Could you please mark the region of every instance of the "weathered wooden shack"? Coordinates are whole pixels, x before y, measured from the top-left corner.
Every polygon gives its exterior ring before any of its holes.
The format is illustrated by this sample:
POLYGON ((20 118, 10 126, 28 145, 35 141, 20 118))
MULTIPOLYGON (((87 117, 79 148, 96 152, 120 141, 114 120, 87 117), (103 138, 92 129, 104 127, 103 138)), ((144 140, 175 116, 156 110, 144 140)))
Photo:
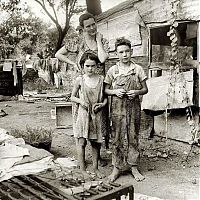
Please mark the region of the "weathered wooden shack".
POLYGON ((110 50, 110 56, 107 65, 108 69, 116 60, 114 45, 115 38, 124 37, 132 41, 133 52, 132 57, 135 62, 143 66, 149 78, 147 82, 149 89, 149 93, 143 97, 142 105, 144 110, 151 116, 143 114, 143 121, 146 127, 142 128, 148 130, 150 135, 148 125, 152 116, 153 124, 154 134, 161 137, 165 137, 176 140, 190 143, 197 131, 199 124, 199 69, 200 53, 199 49, 200 25, 200 0, 128 0, 104 12, 97 17, 98 27, 99 31, 109 40, 110 50), (171 39, 168 35, 171 25, 175 20, 177 23, 176 32, 178 47, 178 55, 177 59, 180 67, 178 73, 172 72, 170 59, 172 51, 171 39), (171 89, 171 94, 168 93, 171 89))

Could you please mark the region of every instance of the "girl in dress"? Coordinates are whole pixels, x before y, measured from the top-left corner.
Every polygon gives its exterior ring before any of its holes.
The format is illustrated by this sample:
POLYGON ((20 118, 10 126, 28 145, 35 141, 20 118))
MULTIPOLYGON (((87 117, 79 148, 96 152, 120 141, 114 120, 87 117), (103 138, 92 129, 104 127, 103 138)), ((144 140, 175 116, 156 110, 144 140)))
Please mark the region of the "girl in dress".
POLYGON ((107 99, 103 96, 104 86, 104 77, 95 73, 97 69, 97 66, 100 62, 97 56, 90 52, 85 52, 82 57, 80 61, 80 66, 83 68, 84 74, 77 77, 75 81, 74 87, 72 92, 71 101, 78 105, 78 110, 77 115, 74 119, 73 126, 74 135, 76 142, 78 158, 80 169, 84 176, 88 176, 86 171, 85 160, 85 149, 87 142, 87 140, 90 141, 92 148, 92 154, 93 168, 94 172, 99 178, 103 178, 103 176, 98 169, 98 160, 99 156, 98 156, 100 149, 102 141, 102 125, 103 127, 102 118, 102 109, 107 103, 107 99))

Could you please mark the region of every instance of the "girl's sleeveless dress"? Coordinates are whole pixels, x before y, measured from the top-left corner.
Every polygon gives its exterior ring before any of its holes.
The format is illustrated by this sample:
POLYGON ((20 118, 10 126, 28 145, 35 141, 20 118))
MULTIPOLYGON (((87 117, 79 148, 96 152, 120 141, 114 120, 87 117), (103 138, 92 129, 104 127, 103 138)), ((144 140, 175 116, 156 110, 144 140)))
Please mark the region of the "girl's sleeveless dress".
POLYGON ((99 76, 98 85, 97 83, 96 87, 91 87, 85 83, 84 74, 81 79, 81 87, 79 95, 82 100, 86 102, 89 106, 88 110, 84 109, 80 104, 78 107, 77 117, 73 119, 75 120, 73 125, 74 137, 77 138, 85 138, 89 140, 93 140, 96 142, 101 143, 102 141, 102 137, 103 133, 101 132, 105 129, 103 129, 103 125, 102 110, 96 113, 94 113, 93 108, 92 110, 94 104, 103 102, 103 84, 104 78, 103 76, 99 76))

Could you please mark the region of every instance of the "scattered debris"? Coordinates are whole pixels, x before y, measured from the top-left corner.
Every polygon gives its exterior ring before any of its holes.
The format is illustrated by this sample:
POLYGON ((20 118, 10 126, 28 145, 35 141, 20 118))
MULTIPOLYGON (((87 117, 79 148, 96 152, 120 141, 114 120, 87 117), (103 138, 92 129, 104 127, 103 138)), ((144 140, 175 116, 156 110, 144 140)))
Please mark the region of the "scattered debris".
POLYGON ((28 103, 32 103, 37 101, 41 101, 56 102, 69 102, 71 94, 71 93, 60 94, 56 94, 50 95, 45 92, 39 92, 41 93, 35 92, 37 93, 33 92, 32 93, 21 95, 18 96, 18 100, 21 101, 27 102, 28 103))
POLYGON ((18 95, 14 96, 8 96, 0 95, 0 102, 3 101, 16 101, 18 99, 18 95))
POLYGON ((0 111, 0 117, 4 117, 4 116, 8 115, 2 108, 0 111))
POLYGON ((192 180, 193 185, 194 184, 197 184, 197 179, 196 178, 192 180))
POLYGON ((68 168, 72 169, 76 167, 77 167, 77 161, 73 158, 68 158, 70 157, 66 158, 57 158, 54 162, 60 165, 61 168, 68 168))
POLYGON ((152 171, 156 169, 156 167, 154 166, 149 166, 148 169, 148 171, 152 171))

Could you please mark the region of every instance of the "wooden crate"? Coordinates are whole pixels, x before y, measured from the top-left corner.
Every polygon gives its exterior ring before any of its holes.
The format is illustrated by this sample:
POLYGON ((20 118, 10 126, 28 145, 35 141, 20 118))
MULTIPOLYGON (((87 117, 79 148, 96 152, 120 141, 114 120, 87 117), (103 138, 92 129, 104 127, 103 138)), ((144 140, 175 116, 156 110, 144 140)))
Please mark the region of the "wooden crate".
POLYGON ((98 195, 88 198, 85 199, 92 200, 121 200, 123 199, 134 200, 134 190, 133 185, 123 185, 117 188, 112 189, 112 190, 101 193, 98 194, 98 195))
POLYGON ((71 187, 68 183, 77 184, 77 180, 71 181, 62 181, 62 186, 59 186, 61 182, 52 182, 43 179, 38 176, 30 175, 26 176, 18 176, 11 179, 9 181, 5 180, 0 183, 0 199, 4 200, 15 199, 41 199, 48 200, 46 199, 53 200, 57 199, 74 200, 112 200, 110 199, 117 200, 121 200, 125 199, 132 200, 134 199, 134 190, 133 185, 129 185, 115 186, 107 184, 106 188, 102 186, 106 184, 99 184, 97 187, 88 189, 85 188, 81 185, 77 186, 78 188, 83 187, 85 192, 77 192, 71 195, 66 192, 65 193, 65 189, 72 189, 77 187, 71 187))
POLYGON ((56 122, 56 127, 59 128, 71 128, 72 126, 72 103, 70 102, 67 102, 63 103, 56 103, 55 106, 56 122))

